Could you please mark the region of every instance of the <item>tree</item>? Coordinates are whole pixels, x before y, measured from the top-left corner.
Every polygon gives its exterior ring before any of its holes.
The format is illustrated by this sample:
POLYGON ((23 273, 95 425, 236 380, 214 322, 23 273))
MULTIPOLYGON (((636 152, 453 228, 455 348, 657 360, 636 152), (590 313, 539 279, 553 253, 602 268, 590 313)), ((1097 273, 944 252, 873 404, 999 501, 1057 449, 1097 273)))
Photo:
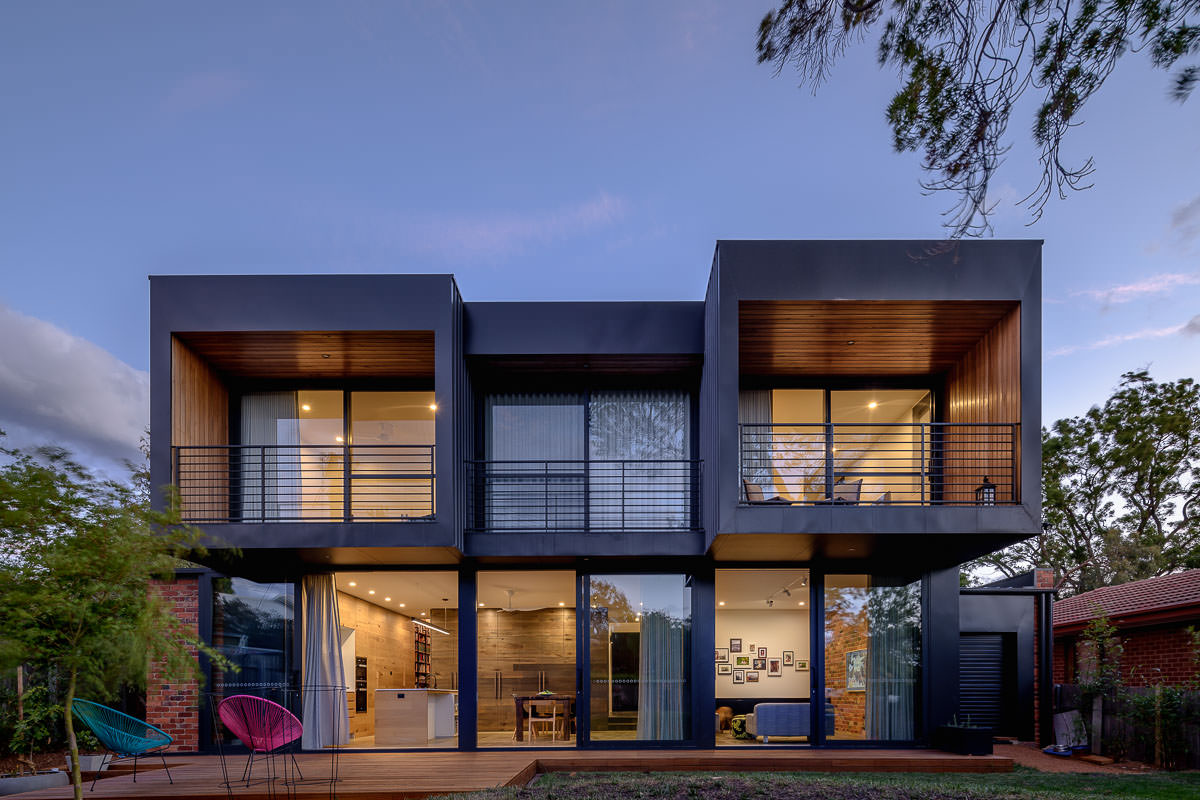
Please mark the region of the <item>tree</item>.
POLYGON ((993 568, 1011 576, 1040 565, 1053 566, 1070 594, 1200 566, 1200 388, 1192 378, 1158 384, 1144 371, 1125 373, 1117 390, 1102 407, 1093 407, 1082 416, 1057 421, 1043 433, 1043 534, 976 561, 972 566, 993 568))
POLYGON ((108 700, 122 684, 137 685, 144 682, 149 662, 162 660, 169 676, 199 675, 193 647, 212 653, 148 592, 151 579, 171 577, 181 555, 199 550, 200 531, 180 523, 177 511, 158 512, 151 507, 145 473, 137 473, 133 485, 99 478, 72 460, 63 449, 45 448, 27 452, 0 447, 0 606, 0 666, 7 668, 22 664, 60 675, 65 684, 63 719, 73 763, 72 776, 77 800, 81 797, 77 736, 70 710, 73 698, 85 694, 108 700))
POLYGON ((1083 105, 1101 87, 1125 52, 1148 49, 1153 66, 1166 70, 1177 68, 1170 95, 1184 102, 1200 78, 1200 65, 1181 62, 1200 53, 1200 0, 1002 0, 957 2, 953 0, 784 0, 761 21, 757 43, 758 62, 774 62, 778 72, 791 63, 813 87, 822 83, 843 51, 883 21, 877 57, 881 66, 893 65, 900 72, 902 84, 885 111, 897 152, 922 151, 924 170, 932 176, 921 184, 929 191, 946 191, 958 196, 947 223, 954 237, 990 231, 988 188, 1008 146, 1005 136, 1013 108, 1027 91, 1042 95, 1032 125, 1033 140, 1040 149, 1041 179, 1027 198, 1036 222, 1053 193, 1065 198, 1067 189, 1079 189, 1094 169, 1091 159, 1072 166, 1062 160, 1061 146, 1069 130, 1080 124, 1083 105))

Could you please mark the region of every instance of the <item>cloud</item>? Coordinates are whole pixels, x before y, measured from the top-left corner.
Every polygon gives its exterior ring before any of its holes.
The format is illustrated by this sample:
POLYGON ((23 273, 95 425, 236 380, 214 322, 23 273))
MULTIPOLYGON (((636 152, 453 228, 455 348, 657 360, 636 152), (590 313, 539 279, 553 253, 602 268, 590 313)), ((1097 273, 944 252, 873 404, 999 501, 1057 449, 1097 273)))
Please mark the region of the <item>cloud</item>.
POLYGON ((226 71, 215 71, 194 74, 186 77, 175 83, 168 91, 162 102, 163 111, 179 114, 199 111, 224 105, 242 92, 250 83, 234 72, 226 71))
POLYGON ((0 305, 0 341, 5 342, 0 358, 0 428, 8 432, 7 443, 12 446, 53 444, 112 463, 139 459, 138 444, 148 421, 149 375, 128 365, 105 350, 50 323, 0 305))
POLYGON ((1165 338, 1179 334, 1194 335, 1200 335, 1200 315, 1196 315, 1188 322, 1173 326, 1156 329, 1150 329, 1129 333, 1112 335, 1091 343, 1080 345, 1073 345, 1056 348, 1048 353, 1048 357, 1052 358, 1070 355, 1078 352, 1102 349, 1133 341, 1165 338))
POLYGON ((1185 244, 1200 238, 1200 194, 1189 202, 1179 206, 1172 212, 1170 224, 1170 228, 1179 238, 1185 244))
MULTIPOLYGON (((1084 296, 1093 298, 1107 305, 1127 303, 1143 296, 1163 293, 1182 286, 1200 285, 1200 273, 1162 273, 1132 283, 1119 285, 1105 289, 1092 289, 1073 292, 1073 296, 1084 296)), ((1200 224, 1199 218, 1196 224, 1200 224)))
POLYGON ((553 243, 612 225, 624 216, 626 204, 620 199, 603 191, 581 203, 549 211, 467 216, 432 216, 421 219, 405 220, 395 229, 407 247, 421 253, 439 255, 449 258, 477 258, 483 256, 507 255, 521 251, 531 245, 553 243))

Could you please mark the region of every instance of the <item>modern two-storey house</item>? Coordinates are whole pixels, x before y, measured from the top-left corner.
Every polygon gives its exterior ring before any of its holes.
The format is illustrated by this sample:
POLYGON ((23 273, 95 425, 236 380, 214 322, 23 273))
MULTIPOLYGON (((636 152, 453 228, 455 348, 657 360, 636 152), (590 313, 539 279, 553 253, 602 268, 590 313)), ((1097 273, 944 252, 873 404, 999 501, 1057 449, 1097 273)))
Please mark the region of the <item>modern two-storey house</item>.
MULTIPOLYGON (((1039 530, 1040 243, 1023 241, 720 241, 703 302, 464 302, 450 275, 152 277, 152 480, 177 486, 184 516, 214 536, 204 570, 179 576, 193 588, 198 631, 240 669, 207 671, 214 690, 229 692, 297 691, 321 713, 306 713, 305 747, 385 748, 822 746, 920 744, 959 711, 959 563, 1034 534, 1039 530)), ((207 747, 213 728, 203 708, 194 745, 207 747)))

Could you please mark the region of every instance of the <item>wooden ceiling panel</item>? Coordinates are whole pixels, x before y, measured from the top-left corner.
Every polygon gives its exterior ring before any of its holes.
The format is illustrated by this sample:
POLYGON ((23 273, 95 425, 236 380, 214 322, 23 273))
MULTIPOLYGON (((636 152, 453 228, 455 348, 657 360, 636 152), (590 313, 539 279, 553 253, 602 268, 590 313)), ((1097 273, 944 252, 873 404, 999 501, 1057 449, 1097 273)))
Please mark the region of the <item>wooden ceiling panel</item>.
POLYGON ((248 332, 227 332, 175 333, 176 337, 213 368, 226 375, 267 379, 322 378, 431 378, 434 374, 434 335, 432 331, 281 331, 248 332))
POLYGON ((745 375, 907 375, 945 372, 1018 303, 1010 301, 742 301, 739 305, 739 350, 740 372, 745 375))

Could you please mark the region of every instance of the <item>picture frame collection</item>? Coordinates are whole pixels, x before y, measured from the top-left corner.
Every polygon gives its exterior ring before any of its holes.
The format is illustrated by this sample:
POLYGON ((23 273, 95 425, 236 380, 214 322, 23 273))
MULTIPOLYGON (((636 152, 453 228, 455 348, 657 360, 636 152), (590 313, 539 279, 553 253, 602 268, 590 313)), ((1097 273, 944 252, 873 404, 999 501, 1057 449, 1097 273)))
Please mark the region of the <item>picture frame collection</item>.
POLYGON ((784 650, 777 656, 769 655, 768 647, 754 644, 744 647, 742 638, 730 638, 728 647, 715 647, 715 660, 717 667, 717 675, 730 676, 733 684, 739 684, 759 682, 761 674, 765 672, 767 677, 782 677, 785 668, 789 667, 798 672, 809 671, 809 663, 807 659, 797 659, 794 650, 784 650))

